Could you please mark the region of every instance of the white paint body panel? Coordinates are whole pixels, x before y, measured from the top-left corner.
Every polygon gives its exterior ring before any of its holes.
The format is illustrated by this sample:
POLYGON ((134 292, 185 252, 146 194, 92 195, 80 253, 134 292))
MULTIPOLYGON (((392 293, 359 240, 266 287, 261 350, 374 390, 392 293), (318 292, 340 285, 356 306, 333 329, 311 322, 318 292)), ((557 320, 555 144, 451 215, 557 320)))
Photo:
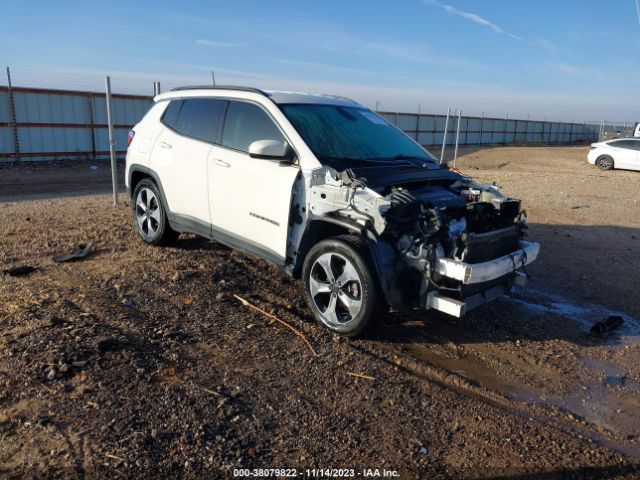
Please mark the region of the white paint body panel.
POLYGON ((300 170, 297 166, 281 164, 277 161, 251 158, 248 154, 213 145, 210 155, 208 181, 210 188, 209 198, 213 228, 238 237, 243 241, 257 245, 284 261, 286 254, 290 207, 293 183, 300 170))
POLYGON ((150 168, 156 172, 161 179, 169 210, 173 213, 190 217, 204 223, 210 223, 211 218, 209 208, 209 187, 207 179, 208 159, 211 148, 210 144, 180 135, 165 127, 157 139, 152 150, 150 168))

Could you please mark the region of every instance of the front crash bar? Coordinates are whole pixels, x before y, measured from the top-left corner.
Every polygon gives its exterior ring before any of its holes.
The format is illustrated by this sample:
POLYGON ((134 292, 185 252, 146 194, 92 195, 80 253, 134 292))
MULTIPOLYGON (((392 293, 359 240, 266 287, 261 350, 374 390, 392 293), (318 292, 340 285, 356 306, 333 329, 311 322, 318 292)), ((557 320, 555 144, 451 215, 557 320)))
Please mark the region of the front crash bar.
POLYGON ((442 276, 460 281, 463 284, 476 284, 490 281, 516 271, 522 267, 531 263, 537 258, 540 248, 538 243, 532 242, 520 241, 520 249, 507 255, 485 262, 473 264, 466 263, 462 261, 446 258, 439 258, 436 260, 435 271, 442 276))
POLYGON ((462 317, 466 312, 483 304, 494 300, 507 292, 508 288, 506 285, 498 285, 465 298, 461 301, 453 298, 448 297, 435 290, 428 293, 425 307, 427 310, 434 309, 456 317, 462 317))

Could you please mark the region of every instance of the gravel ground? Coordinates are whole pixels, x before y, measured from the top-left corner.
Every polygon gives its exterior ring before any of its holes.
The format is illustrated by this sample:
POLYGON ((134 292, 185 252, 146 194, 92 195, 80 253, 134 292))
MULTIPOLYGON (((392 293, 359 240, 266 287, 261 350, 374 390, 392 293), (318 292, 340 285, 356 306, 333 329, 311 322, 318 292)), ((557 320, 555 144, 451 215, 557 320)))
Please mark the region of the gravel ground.
MULTIPOLYGON (((531 268, 533 286, 480 308, 459 320, 438 314, 394 315, 365 339, 350 341, 335 337, 313 323, 296 282, 265 263, 191 235, 183 235, 174 247, 154 248, 143 245, 132 231, 128 204, 112 208, 109 195, 0 203, 0 269, 30 264, 38 270, 23 277, 0 276, 0 472, 3 478, 30 478, 231 478, 234 468, 341 468, 394 470, 403 478, 572 478, 579 479, 640 478, 640 360, 638 308, 634 301, 639 284, 640 224, 638 214, 640 172, 603 172, 586 164, 586 147, 510 148, 464 150, 457 166, 479 180, 495 180, 509 193, 524 199, 531 225, 530 237, 544 246, 537 264, 531 268), (617 311, 626 318, 625 326, 608 340, 595 339, 586 332, 592 322, 617 311), (75 263, 55 264, 50 257, 91 239, 97 243, 93 255, 75 263), (314 356, 301 339, 266 316, 238 302, 235 294, 294 326, 306 336, 318 355, 314 356)), ((20 194, 29 195, 29 168, 16 166, 2 170, 25 184, 20 194)), ((74 179, 74 166, 60 166, 60 176, 74 179)))

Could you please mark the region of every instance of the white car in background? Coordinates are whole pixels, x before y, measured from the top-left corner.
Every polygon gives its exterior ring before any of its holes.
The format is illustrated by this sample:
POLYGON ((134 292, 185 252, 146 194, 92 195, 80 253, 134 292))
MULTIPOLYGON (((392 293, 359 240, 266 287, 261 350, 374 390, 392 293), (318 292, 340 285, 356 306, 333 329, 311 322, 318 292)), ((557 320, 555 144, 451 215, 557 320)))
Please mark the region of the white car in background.
POLYGON ((588 163, 596 165, 603 170, 621 169, 636 170, 640 170, 640 138, 621 138, 603 142, 593 143, 588 154, 588 163))

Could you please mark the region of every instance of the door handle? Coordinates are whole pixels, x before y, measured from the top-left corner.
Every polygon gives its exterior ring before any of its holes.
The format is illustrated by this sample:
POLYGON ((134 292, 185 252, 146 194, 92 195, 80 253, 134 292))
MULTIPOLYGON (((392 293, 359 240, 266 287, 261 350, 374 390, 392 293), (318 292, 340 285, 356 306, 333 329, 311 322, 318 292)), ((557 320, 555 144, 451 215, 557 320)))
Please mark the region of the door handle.
POLYGON ((216 159, 215 161, 217 165, 228 168, 229 167, 231 166, 230 163, 228 163, 220 159, 216 159))
POLYGON ((171 149, 172 147, 172 145, 166 142, 162 141, 159 142, 161 148, 167 149, 171 149))

